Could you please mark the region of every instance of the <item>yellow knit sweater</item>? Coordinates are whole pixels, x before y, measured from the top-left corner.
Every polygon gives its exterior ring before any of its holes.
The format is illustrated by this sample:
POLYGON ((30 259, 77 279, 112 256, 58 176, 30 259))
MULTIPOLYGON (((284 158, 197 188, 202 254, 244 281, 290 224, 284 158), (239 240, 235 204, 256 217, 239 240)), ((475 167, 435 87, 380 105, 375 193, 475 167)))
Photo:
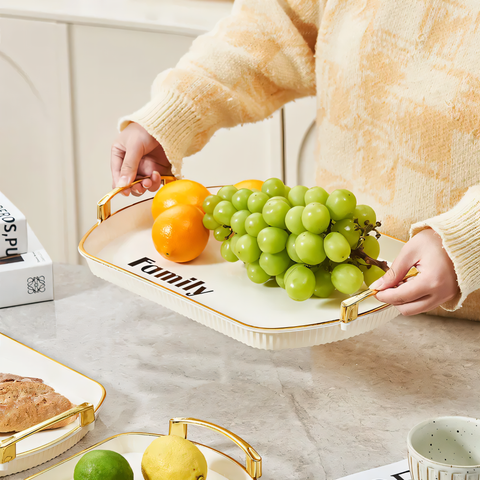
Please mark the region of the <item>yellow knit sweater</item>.
POLYGON ((211 33, 199 37, 175 68, 159 75, 152 86, 152 100, 137 112, 122 119, 120 129, 133 120, 143 127, 163 145, 176 174, 180 173, 182 159, 200 150, 218 129, 264 119, 287 102, 303 96, 317 95, 318 166, 317 183, 327 189, 348 188, 364 203, 372 205, 383 223, 382 230, 404 240, 424 228, 433 228, 443 239, 444 247, 453 261, 462 294, 442 307, 454 313, 439 309, 434 313, 480 320, 480 1, 463 0, 240 0, 235 3, 231 16, 221 21, 211 33))

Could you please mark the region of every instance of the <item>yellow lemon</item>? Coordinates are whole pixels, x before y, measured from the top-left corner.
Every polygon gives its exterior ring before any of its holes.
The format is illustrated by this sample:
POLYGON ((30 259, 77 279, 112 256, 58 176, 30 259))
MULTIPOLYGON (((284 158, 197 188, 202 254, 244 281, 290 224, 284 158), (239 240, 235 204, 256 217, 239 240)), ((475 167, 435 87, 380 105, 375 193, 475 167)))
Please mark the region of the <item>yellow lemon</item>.
POLYGON ((145 480, 207 480, 207 464, 204 456, 200 450, 190 441, 174 435, 162 436, 154 440, 145 451, 141 463, 142 473, 145 480))

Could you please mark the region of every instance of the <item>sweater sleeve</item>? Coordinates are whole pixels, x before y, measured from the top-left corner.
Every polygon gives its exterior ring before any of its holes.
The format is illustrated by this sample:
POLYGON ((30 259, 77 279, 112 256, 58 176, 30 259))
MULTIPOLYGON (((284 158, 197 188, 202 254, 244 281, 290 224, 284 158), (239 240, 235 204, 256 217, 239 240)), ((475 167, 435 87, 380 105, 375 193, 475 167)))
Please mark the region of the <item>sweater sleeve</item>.
POLYGON ((300 97, 315 95, 315 45, 318 28, 320 2, 316 0, 238 0, 233 7, 232 14, 219 22, 213 31, 197 38, 188 53, 182 57, 175 68, 163 72, 155 79, 151 93, 151 100, 139 110, 122 118, 119 127, 121 131, 131 122, 137 122, 162 145, 172 165, 173 173, 180 177, 183 158, 201 150, 215 132, 221 128, 263 120, 287 102, 300 97))
POLYGON ((442 239, 443 245, 454 265, 460 292, 455 298, 442 305, 445 310, 454 311, 461 307, 468 295, 476 290, 480 289, 480 184, 470 188, 458 204, 447 212, 427 220, 412 225, 409 235, 413 236, 425 228, 432 228, 442 239))

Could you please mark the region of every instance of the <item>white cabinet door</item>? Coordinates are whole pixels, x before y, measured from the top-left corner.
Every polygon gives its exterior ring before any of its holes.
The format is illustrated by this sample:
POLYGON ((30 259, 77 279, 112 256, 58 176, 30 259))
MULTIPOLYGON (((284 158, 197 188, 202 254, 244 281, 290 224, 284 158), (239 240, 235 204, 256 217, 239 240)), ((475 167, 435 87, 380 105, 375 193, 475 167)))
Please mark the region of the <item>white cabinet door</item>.
POLYGON ((53 259, 62 262, 77 262, 77 237, 70 111, 67 27, 61 24, 0 17, 0 189, 22 210, 31 226, 53 259))
POLYGON ((211 140, 201 152, 185 159, 183 173, 185 177, 197 180, 205 185, 216 185, 233 184, 246 179, 258 179, 265 180, 271 177, 283 178, 282 127, 280 112, 275 112, 271 118, 254 124, 248 124, 230 129, 224 129, 215 133, 211 140))
MULTIPOLYGON (((70 50, 71 54, 76 173, 80 235, 86 233, 96 221, 96 203, 105 194, 111 190, 112 184, 110 169, 110 150, 112 142, 118 133, 117 126, 120 117, 136 110, 149 100, 151 84, 158 72, 174 66, 178 60, 189 48, 193 38, 183 36, 123 29, 89 26, 71 25, 70 50)), ((113 201, 113 210, 120 208, 138 199, 118 196, 113 201)))
POLYGON ((285 160, 286 182, 288 186, 303 185, 310 187, 315 185, 316 164, 315 159, 316 137, 315 121, 316 117, 316 97, 307 97, 288 104, 284 107, 285 149, 285 160))
MULTIPOLYGON (((173 67, 190 46, 194 37, 121 29, 73 25, 71 32, 71 43, 75 133, 80 229, 83 234, 95 223, 96 201, 111 189, 111 179, 109 163, 111 143, 117 134, 116 128, 119 117, 132 112, 144 105, 149 99, 151 85, 157 74, 166 69, 173 67)), ((186 160, 183 172, 184 176, 209 185, 232 183, 249 178, 265 178, 282 175, 281 122, 277 113, 272 119, 255 124, 218 132, 202 152, 186 160)), ((127 200, 123 197, 114 201, 114 210, 136 199, 127 200)))

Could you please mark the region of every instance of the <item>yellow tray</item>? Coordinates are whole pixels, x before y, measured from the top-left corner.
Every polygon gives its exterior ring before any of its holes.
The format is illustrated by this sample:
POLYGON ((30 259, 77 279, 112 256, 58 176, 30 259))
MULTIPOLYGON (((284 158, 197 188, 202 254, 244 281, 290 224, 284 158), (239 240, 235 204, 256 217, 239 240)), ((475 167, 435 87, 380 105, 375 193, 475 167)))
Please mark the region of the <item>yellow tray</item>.
POLYGON ((17 434, 0 434, 0 477, 23 471, 51 460, 73 446, 85 436, 94 426, 95 417, 105 398, 106 393, 104 387, 97 382, 16 341, 0 333, 0 368, 3 373, 8 373, 30 377, 40 378, 47 384, 66 397, 73 403, 80 406, 72 409, 56 417, 17 434), (40 431, 46 426, 79 413, 79 417, 76 421, 64 427, 57 429, 40 431))
MULTIPOLYGON (((203 253, 194 261, 184 264, 176 264, 165 259, 156 252, 151 239, 151 229, 153 222, 151 214, 151 199, 141 201, 111 214, 110 201, 125 187, 115 189, 100 200, 97 206, 98 223, 84 236, 78 248, 94 274, 102 278, 169 308, 211 328, 253 347, 265 349, 281 349, 311 346, 340 340, 372 330, 397 316, 397 310, 379 302, 373 296, 374 292, 368 290, 352 298, 339 294, 329 299, 312 298, 304 302, 293 302, 280 287, 273 287, 273 281, 261 286, 253 284, 248 278, 241 262, 231 263, 224 261, 220 254, 219 243, 212 237, 203 253)), ((389 262, 394 261, 404 243, 386 235, 380 238, 381 258, 389 262)))
MULTIPOLYGON (((208 467, 207 480, 250 480, 260 478, 262 474, 262 459, 255 449, 242 439, 233 433, 217 425, 201 420, 190 418, 176 418, 170 420, 169 433, 187 438, 187 425, 194 425, 211 429, 228 437, 242 449, 246 458, 245 467, 229 456, 210 447, 194 442, 202 452, 207 460, 208 467)), ((75 466, 84 454, 92 450, 111 450, 123 455, 131 465, 135 480, 144 480, 140 467, 143 453, 153 440, 162 435, 146 433, 125 433, 108 438, 56 465, 26 479, 45 480, 72 480, 75 466)))

